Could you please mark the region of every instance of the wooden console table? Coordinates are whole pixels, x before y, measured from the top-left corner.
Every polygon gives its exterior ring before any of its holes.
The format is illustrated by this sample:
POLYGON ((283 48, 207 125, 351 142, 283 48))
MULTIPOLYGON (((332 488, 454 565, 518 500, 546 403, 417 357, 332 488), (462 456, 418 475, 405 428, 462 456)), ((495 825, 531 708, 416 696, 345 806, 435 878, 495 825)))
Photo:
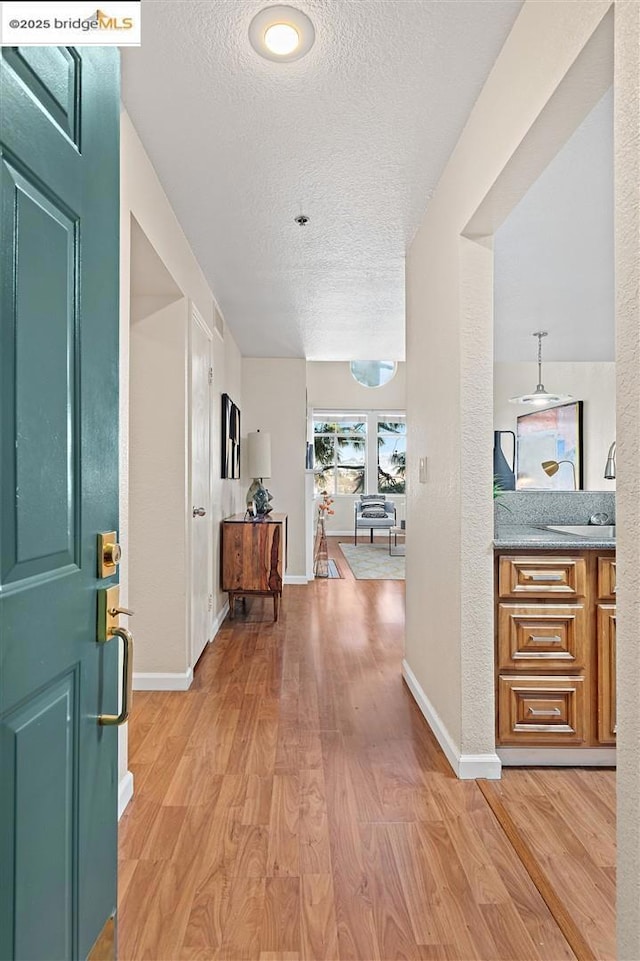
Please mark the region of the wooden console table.
POLYGON ((274 620, 278 621, 279 605, 282 594, 283 576, 286 569, 287 543, 287 515, 282 513, 272 513, 260 520, 248 519, 245 514, 234 515, 222 521, 222 590, 229 593, 230 617, 233 618, 236 597, 255 595, 273 597, 274 607, 274 620))

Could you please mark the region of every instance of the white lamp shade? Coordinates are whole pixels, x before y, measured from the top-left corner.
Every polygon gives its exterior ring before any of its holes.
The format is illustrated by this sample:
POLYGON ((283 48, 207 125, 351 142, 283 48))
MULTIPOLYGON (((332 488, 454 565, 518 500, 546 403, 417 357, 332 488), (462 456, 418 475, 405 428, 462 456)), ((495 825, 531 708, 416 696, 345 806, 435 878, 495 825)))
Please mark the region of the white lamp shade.
POLYGON ((271 478, 271 440, 270 433, 258 431, 247 434, 247 464, 249 476, 253 478, 271 478))

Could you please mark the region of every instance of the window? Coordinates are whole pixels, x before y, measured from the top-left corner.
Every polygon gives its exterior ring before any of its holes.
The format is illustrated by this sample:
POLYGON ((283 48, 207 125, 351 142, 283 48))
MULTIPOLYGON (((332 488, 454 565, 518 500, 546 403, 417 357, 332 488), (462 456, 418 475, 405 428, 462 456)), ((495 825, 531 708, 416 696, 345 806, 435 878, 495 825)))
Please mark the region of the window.
POLYGON ((315 482, 316 494, 326 491, 330 494, 356 494, 365 493, 367 433, 367 419, 352 415, 350 416, 333 416, 331 420, 318 417, 314 418, 314 448, 316 473, 315 482))
POLYGON ((405 495, 406 443, 406 423, 404 411, 374 411, 340 412, 315 410, 313 415, 315 484, 316 495, 325 491, 331 495, 357 495, 363 493, 378 493, 390 495, 405 495))
POLYGON ((406 446, 406 422, 402 420, 387 420, 378 419, 377 426, 377 473, 378 493, 391 494, 405 494, 406 446))

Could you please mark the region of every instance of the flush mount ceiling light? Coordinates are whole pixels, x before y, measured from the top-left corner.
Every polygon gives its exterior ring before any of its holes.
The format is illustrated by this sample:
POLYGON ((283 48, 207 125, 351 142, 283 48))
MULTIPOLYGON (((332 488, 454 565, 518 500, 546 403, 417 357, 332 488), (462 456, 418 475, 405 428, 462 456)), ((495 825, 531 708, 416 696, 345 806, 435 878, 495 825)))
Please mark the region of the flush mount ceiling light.
POLYGON ((380 387, 389 382, 395 375, 397 368, 397 363, 394 361, 350 361, 350 371, 355 380, 361 385, 370 388, 375 388, 380 387))
POLYGON ((251 44, 258 54, 265 58, 274 61, 289 62, 302 58, 311 48, 315 39, 315 30, 309 17, 298 9, 285 5, 273 5, 265 8, 257 13, 251 21, 248 32, 251 44))
POLYGON ((542 382, 542 338, 548 336, 548 331, 533 332, 533 336, 538 338, 538 383, 534 392, 510 398, 508 402, 524 404, 535 406, 543 406, 551 404, 570 402, 574 399, 570 395, 551 393, 547 391, 542 382))

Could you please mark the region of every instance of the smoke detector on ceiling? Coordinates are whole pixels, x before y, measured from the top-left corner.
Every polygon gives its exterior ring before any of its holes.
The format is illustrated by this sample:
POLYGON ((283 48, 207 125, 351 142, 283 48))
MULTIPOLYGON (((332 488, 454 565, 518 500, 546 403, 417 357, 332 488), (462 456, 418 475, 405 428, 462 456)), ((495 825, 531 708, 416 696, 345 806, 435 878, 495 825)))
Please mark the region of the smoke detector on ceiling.
POLYGON ((315 40, 315 30, 312 22, 306 14, 295 8, 285 5, 275 5, 264 8, 256 14, 249 25, 249 38, 252 46, 259 55, 272 61, 289 62, 300 59, 311 49, 315 40))

